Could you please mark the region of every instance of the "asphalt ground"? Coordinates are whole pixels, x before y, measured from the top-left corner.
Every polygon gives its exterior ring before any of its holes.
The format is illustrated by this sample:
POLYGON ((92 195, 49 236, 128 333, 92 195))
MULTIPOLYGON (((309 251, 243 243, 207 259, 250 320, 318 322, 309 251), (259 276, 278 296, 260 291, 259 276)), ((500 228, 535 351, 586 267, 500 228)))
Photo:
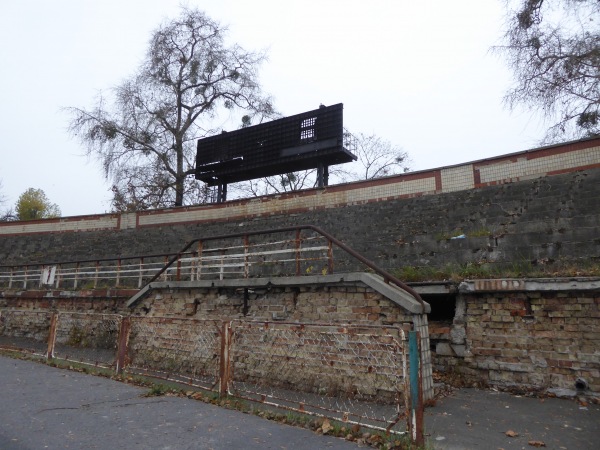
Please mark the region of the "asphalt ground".
POLYGON ((533 398, 513 395, 492 390, 460 389, 437 402, 436 406, 426 409, 425 418, 427 440, 437 449, 532 449, 537 448, 528 442, 543 443, 545 449, 594 450, 600 449, 600 406, 596 404, 581 403, 574 399, 542 398, 533 398))
MULTIPOLYGON (((0 356, 0 450, 75 449, 281 449, 357 449, 359 445, 335 437, 319 435, 309 430, 267 420, 256 416, 185 398, 164 396, 146 397, 147 389, 100 377, 51 367, 43 364, 0 356)), ((543 443, 547 449, 600 449, 600 405, 582 404, 574 400, 527 398, 490 390, 460 389, 441 399, 425 412, 425 430, 430 449, 534 449, 530 442, 543 443)))
POLYGON ((109 379, 51 367, 43 364, 0 356, 0 450, 74 449, 162 449, 166 450, 195 449, 357 449, 357 444, 334 437, 319 435, 307 429, 287 425, 195 400, 177 397, 144 397, 149 390, 109 379))

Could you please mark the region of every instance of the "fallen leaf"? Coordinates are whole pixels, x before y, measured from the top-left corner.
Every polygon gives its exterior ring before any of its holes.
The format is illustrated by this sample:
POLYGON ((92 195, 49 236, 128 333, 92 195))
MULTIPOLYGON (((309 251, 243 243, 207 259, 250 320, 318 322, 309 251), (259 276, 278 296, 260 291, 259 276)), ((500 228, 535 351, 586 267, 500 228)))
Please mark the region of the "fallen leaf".
POLYGON ((321 427, 323 434, 326 434, 333 429, 333 427, 327 418, 325 418, 321 427))
POLYGON ((519 433, 516 432, 512 430, 509 430, 505 432, 505 435, 509 437, 514 437, 519 436, 519 433))
POLYGON ((535 447, 546 447, 546 444, 542 441, 538 441, 532 440, 528 442, 528 445, 535 447))

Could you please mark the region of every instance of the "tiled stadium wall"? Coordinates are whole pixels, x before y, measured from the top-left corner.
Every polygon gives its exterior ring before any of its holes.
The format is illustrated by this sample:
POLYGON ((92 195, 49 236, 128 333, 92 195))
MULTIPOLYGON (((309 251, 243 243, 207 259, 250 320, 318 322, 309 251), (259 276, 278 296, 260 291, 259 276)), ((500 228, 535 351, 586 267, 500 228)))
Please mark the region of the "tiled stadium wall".
POLYGON ((192 207, 186 207, 130 213, 74 217, 37 221, 0 223, 0 235, 8 235, 71 231, 110 230, 122 230, 172 224, 241 220, 276 214, 288 214, 403 198, 446 193, 526 180, 561 173, 577 171, 600 167, 600 139, 592 139, 507 155, 460 165, 388 177, 381 179, 351 183, 304 191, 228 202, 223 204, 192 207))
MULTIPOLYGON (((600 138, 514 154, 458 166, 300 192, 227 202, 223 204, 176 208, 132 213, 67 218, 29 222, 0 223, 0 265, 118 257, 162 253, 175 253, 189 240, 201 237, 311 223, 321 227, 384 268, 393 270, 401 266, 442 266, 467 263, 510 264, 521 261, 545 263, 552 260, 600 257, 600 200, 597 187, 600 183, 600 138), (463 234, 465 239, 450 239, 463 234)), ((345 271, 361 270, 342 261, 335 268, 345 271)))

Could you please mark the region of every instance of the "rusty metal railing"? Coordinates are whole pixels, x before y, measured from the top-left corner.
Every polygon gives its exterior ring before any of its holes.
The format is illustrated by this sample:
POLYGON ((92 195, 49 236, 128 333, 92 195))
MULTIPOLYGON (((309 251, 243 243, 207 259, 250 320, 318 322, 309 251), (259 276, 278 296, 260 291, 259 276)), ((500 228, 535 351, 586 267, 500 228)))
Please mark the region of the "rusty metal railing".
POLYGON ((0 287, 11 289, 53 288, 92 289, 103 287, 128 287, 139 288, 167 262, 173 253, 152 254, 137 256, 94 259, 40 262, 36 264, 14 265, 0 265, 0 287))
MULTIPOLYGON (((280 233, 295 232, 294 249, 296 267, 295 276, 302 275, 301 262, 307 260, 302 255, 302 245, 301 231, 310 230, 327 241, 327 247, 316 247, 315 250, 326 250, 326 256, 327 266, 323 268, 322 273, 334 273, 333 251, 335 246, 353 258, 357 260, 382 277, 386 283, 390 283, 405 291, 419 301, 424 312, 426 308, 421 297, 416 291, 394 276, 360 254, 353 249, 319 227, 312 225, 300 225, 290 227, 246 232, 200 238, 195 239, 189 242, 175 255, 146 284, 149 284, 157 280, 171 269, 175 264, 177 280, 180 280, 180 263, 195 245, 199 249, 195 252, 202 258, 205 251, 204 247, 207 243, 233 239, 243 239, 243 244, 238 248, 243 249, 245 253, 237 255, 243 261, 244 267, 248 267, 248 243, 250 237, 280 233)), ((249 277, 250 274, 247 269, 244 273, 244 277, 249 277)))
POLYGON ((188 242, 177 254, 156 254, 126 257, 43 263, 18 266, 0 266, 0 286, 12 289, 25 289, 33 287, 71 288, 128 287, 141 288, 159 279, 181 281, 188 280, 261 277, 268 276, 298 276, 308 274, 334 274, 334 249, 338 249, 382 277, 386 283, 392 284, 405 291, 420 302, 423 311, 425 311, 424 302, 416 291, 321 228, 311 225, 295 226, 198 238, 188 242), (270 240, 266 236, 279 236, 270 240))

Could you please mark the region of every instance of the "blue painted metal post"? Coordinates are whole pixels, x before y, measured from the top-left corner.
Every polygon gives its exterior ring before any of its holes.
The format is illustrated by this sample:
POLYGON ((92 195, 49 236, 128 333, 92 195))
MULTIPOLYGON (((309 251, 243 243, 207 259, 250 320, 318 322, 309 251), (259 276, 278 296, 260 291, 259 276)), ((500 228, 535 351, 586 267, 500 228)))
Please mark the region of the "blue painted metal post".
POLYGON ((420 333, 413 331, 409 331, 409 354, 410 386, 410 432, 412 441, 416 444, 420 446, 424 445, 423 418, 423 404, 422 387, 421 370, 420 345, 420 333))

